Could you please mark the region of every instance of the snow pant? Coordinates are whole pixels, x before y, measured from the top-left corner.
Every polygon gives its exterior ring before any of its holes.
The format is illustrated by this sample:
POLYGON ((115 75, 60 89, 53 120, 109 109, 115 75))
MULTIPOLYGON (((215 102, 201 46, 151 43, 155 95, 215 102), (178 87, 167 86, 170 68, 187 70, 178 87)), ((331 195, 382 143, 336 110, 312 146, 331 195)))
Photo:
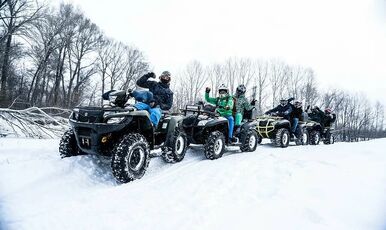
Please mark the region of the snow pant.
POLYGON ((240 126, 243 118, 243 115, 241 113, 237 112, 235 115, 235 126, 240 126))
POLYGON ((229 130, 228 134, 228 138, 231 139, 233 137, 234 121, 234 117, 231 115, 225 117, 228 121, 228 130, 229 130))
POLYGON ((298 128, 299 118, 293 118, 292 122, 292 126, 291 129, 292 134, 296 134, 297 128, 298 128))
POLYGON ((145 90, 136 90, 132 92, 132 96, 134 97, 137 102, 149 103, 153 98, 153 93, 149 91, 145 90))
POLYGON ((152 123, 155 127, 157 126, 161 118, 162 112, 160 108, 158 107, 152 108, 147 104, 142 102, 138 102, 133 106, 138 110, 144 110, 148 111, 150 115, 150 119, 152 123))

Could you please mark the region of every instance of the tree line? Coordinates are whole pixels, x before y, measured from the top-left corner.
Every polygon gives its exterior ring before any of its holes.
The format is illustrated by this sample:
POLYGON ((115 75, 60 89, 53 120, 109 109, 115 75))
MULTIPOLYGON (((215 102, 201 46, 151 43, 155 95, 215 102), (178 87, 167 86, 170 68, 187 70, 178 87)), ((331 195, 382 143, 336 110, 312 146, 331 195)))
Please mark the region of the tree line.
POLYGON ((270 108, 277 105, 280 99, 294 97, 298 100, 303 102, 304 107, 309 106, 318 106, 320 109, 331 108, 337 116, 337 120, 334 125, 337 132, 337 137, 338 141, 345 141, 349 142, 377 138, 386 137, 386 130, 384 126, 385 120, 385 107, 379 102, 373 103, 362 94, 349 92, 339 89, 331 89, 324 91, 319 88, 314 71, 310 68, 290 65, 280 59, 262 60, 263 59, 239 58, 229 58, 220 63, 205 65, 196 60, 191 62, 178 73, 179 78, 173 82, 173 86, 175 95, 174 106, 176 110, 183 107, 187 104, 193 104, 199 100, 203 100, 203 96, 205 87, 212 87, 211 96, 217 96, 217 90, 220 85, 224 84, 228 86, 231 94, 235 93, 237 85, 244 84, 247 88, 247 95, 250 100, 257 99, 256 108, 261 115, 270 108))
POLYGON ((10 107, 21 108, 33 106, 56 106, 66 108, 70 108, 80 104, 87 104, 92 105, 101 103, 99 97, 102 92, 114 88, 126 88, 133 85, 138 77, 149 70, 149 64, 145 57, 143 52, 136 48, 107 37, 91 20, 87 18, 81 10, 76 8, 71 4, 62 4, 57 8, 53 8, 33 0, 0 0, 0 72, 1 76, 0 101, 2 107, 10 107))
MULTIPOLYGON (((71 108, 78 105, 100 105, 102 92, 112 89, 122 89, 133 88, 137 79, 150 70, 150 65, 142 51, 137 48, 112 39, 102 32, 98 26, 85 16, 83 12, 71 4, 61 4, 56 8, 45 5, 35 0, 0 0, 0 107, 20 108, 53 106, 64 108, 71 108)), ((212 88, 212 96, 216 96, 218 87, 223 83, 228 85, 231 93, 235 92, 237 85, 242 84, 247 85, 249 99, 257 99, 256 107, 260 114, 277 104, 280 98, 295 97, 306 105, 332 108, 337 115, 336 129, 339 130, 339 139, 343 141, 354 141, 371 138, 385 137, 384 116, 384 106, 380 103, 373 104, 363 95, 336 89, 322 91, 318 86, 314 71, 310 68, 290 65, 279 59, 266 60, 234 57, 215 64, 205 65, 198 61, 193 61, 188 64, 179 73, 173 73, 172 86, 174 93, 174 111, 187 105, 202 100, 204 87, 208 86, 212 88)))

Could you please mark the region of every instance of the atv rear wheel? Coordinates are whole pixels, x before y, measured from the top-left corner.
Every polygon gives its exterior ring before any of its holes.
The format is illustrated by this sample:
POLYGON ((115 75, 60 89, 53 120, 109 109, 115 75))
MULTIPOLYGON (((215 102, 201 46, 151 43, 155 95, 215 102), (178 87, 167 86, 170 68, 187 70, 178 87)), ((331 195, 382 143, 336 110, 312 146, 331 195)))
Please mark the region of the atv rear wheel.
POLYGON ((59 151, 61 158, 70 157, 80 155, 81 155, 85 154, 81 152, 77 144, 76 138, 74 133, 73 129, 68 129, 63 135, 60 141, 59 147, 59 151))
POLYGON ((240 149, 243 152, 252 152, 256 150, 259 140, 259 138, 255 130, 249 130, 245 132, 241 135, 242 146, 241 144, 240 149))
POLYGON ((142 135, 134 133, 134 134, 125 135, 115 147, 112 154, 112 159, 111 166, 113 174, 119 182, 126 183, 136 179, 140 179, 144 175, 149 164, 150 158, 150 151, 148 143, 142 135))
POLYGON ((278 147, 284 148, 288 147, 290 140, 290 133, 287 128, 282 128, 277 131, 275 141, 275 145, 278 147))
POLYGON ((321 137, 320 139, 320 132, 315 130, 311 132, 310 135, 310 144, 313 145, 319 145, 321 137))
POLYGON ((300 135, 300 136, 296 141, 296 145, 308 145, 309 141, 309 134, 307 130, 303 130, 300 135))
POLYGON ((218 131, 215 131, 210 134, 206 143, 204 147, 205 154, 206 158, 212 160, 216 159, 221 158, 224 152, 225 148, 225 139, 224 134, 218 131))
POLYGON ((188 146, 186 134, 184 132, 176 131, 172 138, 170 143, 170 147, 166 147, 162 149, 162 157, 165 162, 170 163, 174 163, 179 162, 183 160, 188 146))

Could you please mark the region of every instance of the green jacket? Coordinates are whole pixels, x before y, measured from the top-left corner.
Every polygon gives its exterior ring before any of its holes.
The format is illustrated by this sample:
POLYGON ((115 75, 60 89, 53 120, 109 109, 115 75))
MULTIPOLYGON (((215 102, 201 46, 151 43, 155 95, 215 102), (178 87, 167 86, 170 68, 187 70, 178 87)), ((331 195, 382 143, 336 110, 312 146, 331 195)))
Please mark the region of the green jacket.
POLYGON ((243 94, 242 96, 236 97, 238 96, 234 96, 234 97, 236 101, 236 113, 240 113, 243 114, 244 112, 244 110, 248 110, 248 111, 252 109, 253 108, 250 104, 247 99, 243 94))
POLYGON ((209 96, 209 93, 205 93, 205 100, 209 103, 218 106, 217 111, 221 116, 232 116, 233 112, 233 97, 228 95, 227 97, 222 98, 216 97, 218 98, 213 98, 209 96), (225 107, 229 107, 229 109, 225 109, 225 107))

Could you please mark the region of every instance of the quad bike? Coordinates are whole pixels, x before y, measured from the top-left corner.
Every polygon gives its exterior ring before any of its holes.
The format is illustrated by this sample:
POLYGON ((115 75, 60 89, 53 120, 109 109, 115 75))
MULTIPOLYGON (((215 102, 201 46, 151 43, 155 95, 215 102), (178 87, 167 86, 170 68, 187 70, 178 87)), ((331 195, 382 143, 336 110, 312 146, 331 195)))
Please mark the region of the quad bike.
POLYGON ((235 143, 230 143, 228 139, 228 119, 221 117, 215 112, 215 108, 209 105, 205 105, 202 102, 197 105, 187 105, 184 109, 180 110, 184 113, 185 118, 183 120, 182 125, 184 132, 187 136, 189 144, 195 144, 204 145, 204 149, 205 157, 212 160, 217 159, 222 157, 225 151, 225 146, 239 146, 242 152, 251 152, 255 151, 258 144, 258 136, 255 129, 257 123, 251 119, 245 119, 240 128, 235 134, 235 137, 239 140, 235 143))
POLYGON ((298 126, 299 132, 298 138, 291 138, 291 122, 279 115, 281 114, 273 113, 275 114, 261 116, 257 118, 257 125, 256 129, 258 133, 260 139, 260 143, 263 138, 267 138, 271 140, 271 143, 275 146, 284 148, 288 147, 290 141, 294 141, 298 145, 307 145, 309 138, 309 133, 306 127, 304 122, 299 122, 298 126))
POLYGON ((330 127, 323 127, 320 123, 310 120, 311 121, 307 121, 306 125, 307 129, 310 134, 310 144, 313 145, 318 145, 322 140, 324 144, 334 144, 335 142, 334 128, 330 127))
POLYGON ((165 161, 170 162, 179 162, 184 158, 187 146, 187 140, 185 135, 179 131, 182 120, 182 116, 174 116, 164 112, 157 128, 151 124, 148 111, 138 111, 132 106, 124 106, 129 98, 128 94, 124 91, 116 91, 111 93, 107 96, 110 101, 110 106, 94 107, 84 107, 74 108, 70 116, 69 121, 71 128, 64 133, 60 142, 59 152, 62 158, 85 154, 93 154, 107 157, 111 157, 111 165, 112 173, 119 182, 126 183, 135 179, 139 179, 144 175, 150 160, 150 150, 162 148, 162 156, 165 161))

